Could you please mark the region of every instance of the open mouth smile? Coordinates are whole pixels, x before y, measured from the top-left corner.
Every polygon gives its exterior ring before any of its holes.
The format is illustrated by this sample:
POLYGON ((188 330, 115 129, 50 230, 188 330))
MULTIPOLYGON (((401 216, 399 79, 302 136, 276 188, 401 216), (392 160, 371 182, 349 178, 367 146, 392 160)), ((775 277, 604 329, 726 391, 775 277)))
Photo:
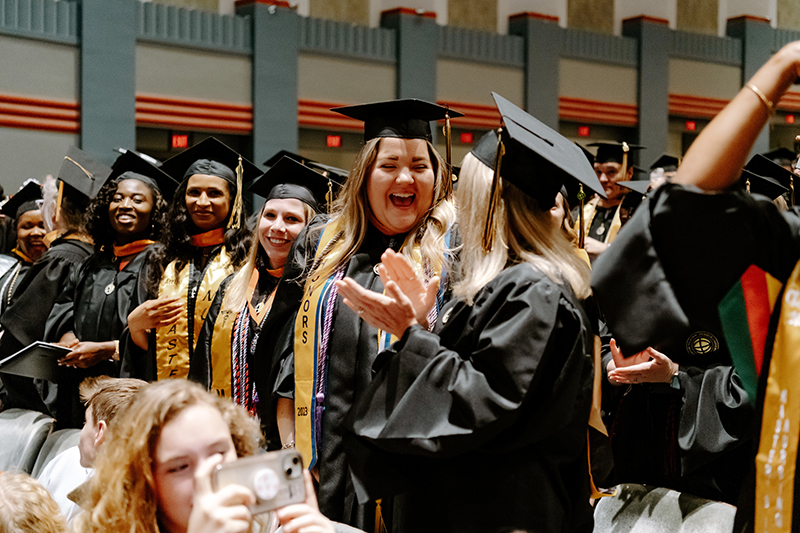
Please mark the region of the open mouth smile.
POLYGON ((390 194, 389 197, 391 202, 394 206, 401 207, 408 207, 412 205, 415 199, 416 195, 409 193, 404 194, 390 194))

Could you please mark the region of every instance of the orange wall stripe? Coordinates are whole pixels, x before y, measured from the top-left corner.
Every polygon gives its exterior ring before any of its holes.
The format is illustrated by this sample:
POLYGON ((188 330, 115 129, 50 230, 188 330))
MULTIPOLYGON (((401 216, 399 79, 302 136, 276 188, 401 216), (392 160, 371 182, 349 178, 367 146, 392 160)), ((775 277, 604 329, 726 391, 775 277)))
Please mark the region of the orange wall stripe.
POLYGON ((800 111, 800 92, 786 92, 783 96, 777 105, 778 109, 789 111, 800 111))
POLYGON ((78 133, 80 129, 80 108, 78 103, 74 101, 17 95, 0 94, 0 127, 71 133, 78 133))
POLYGON ((187 128, 212 131, 220 131, 246 134, 251 132, 253 127, 253 114, 251 105, 234 104, 223 102, 171 97, 159 95, 145 94, 137 94, 136 99, 136 124, 187 128))
POLYGON ((670 115, 680 116, 692 118, 712 118, 722 110, 730 100, 679 94, 669 94, 669 111, 670 115))
POLYGON ((638 122, 638 106, 634 104, 627 104, 606 102, 570 97, 559 97, 559 116, 563 119, 573 121, 628 126, 635 126, 638 122))

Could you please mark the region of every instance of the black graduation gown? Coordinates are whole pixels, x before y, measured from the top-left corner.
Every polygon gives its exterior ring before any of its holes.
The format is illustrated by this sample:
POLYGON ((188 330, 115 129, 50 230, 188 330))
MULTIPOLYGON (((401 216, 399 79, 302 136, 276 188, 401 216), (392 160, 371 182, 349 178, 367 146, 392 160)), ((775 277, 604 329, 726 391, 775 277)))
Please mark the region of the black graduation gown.
MULTIPOLYGON (((138 300, 137 294, 139 277, 147 263, 148 249, 129 260, 128 264, 120 271, 116 260, 107 253, 97 252, 86 259, 70 280, 69 284, 57 300, 48 318, 45 329, 45 340, 57 343, 66 332, 73 332, 79 340, 100 342, 118 340, 127 323, 127 316, 133 309, 132 304, 138 300)), ((117 377, 118 373, 117 364, 111 361, 104 361, 85 369, 77 368, 72 370, 59 385, 59 406, 63 412, 69 409, 73 427, 80 427, 83 421, 84 409, 78 390, 81 381, 87 377, 105 375, 117 377)))
POLYGON ((477 294, 473 306, 453 301, 444 308, 433 333, 415 325, 376 361, 377 376, 357 400, 347 420, 347 456, 356 479, 360 497, 380 498, 395 494, 394 530, 408 532, 493 532, 515 528, 540 532, 592 531, 593 524, 587 464, 587 429, 592 400, 593 350, 592 325, 569 289, 557 284, 527 263, 506 268, 477 294))
POLYGON ((641 384, 628 387, 610 431, 615 452, 616 481, 656 484, 705 497, 735 503, 753 455, 752 446, 756 439, 755 399, 749 398, 734 370, 721 327, 717 305, 750 265, 755 264, 785 283, 800 252, 800 233, 793 230, 769 200, 749 196, 740 190, 719 194, 705 194, 694 188, 668 184, 654 191, 620 232, 613 245, 594 263, 592 288, 608 324, 625 355, 632 355, 651 345, 680 365, 680 390, 671 389, 668 384, 641 384), (674 447, 678 467, 670 474, 663 461, 674 447), (709 343, 707 353, 696 344, 698 337, 709 343))
MULTIPOLYGON (((33 342, 44 339, 45 327, 49 313, 83 260, 92 253, 92 246, 82 241, 62 238, 54 240, 49 249, 30 268, 16 290, 10 305, 0 318, 4 333, 0 340, 0 359, 12 354, 33 342)), ((76 426, 68 413, 63 413, 57 399, 57 385, 49 382, 7 375, 3 377, 6 394, 4 398, 7 407, 20 407, 48 413, 56 418, 56 428, 81 427, 83 420, 76 426)), ((66 369, 66 373, 70 373, 75 369, 66 369)))
MULTIPOLYGON (((322 417, 322 438, 318 439, 317 452, 320 484, 318 497, 320 509, 329 519, 363 529, 374 528, 374 506, 358 505, 348 470, 349 466, 343 448, 344 418, 352 405, 360 396, 372 379, 372 365, 378 352, 378 331, 361 320, 358 315, 342 302, 342 297, 338 296, 334 305, 331 331, 324 409, 322 417)), ((389 238, 370 225, 363 243, 348 263, 344 276, 349 277, 366 289, 378 292, 383 292, 383 284, 373 268, 381 261, 381 254, 390 247, 398 251, 405 236, 389 238)), ((326 217, 316 217, 297 238, 293 247, 292 266, 284 270, 284 279, 294 279, 313 263, 320 226, 326 221, 326 217)), ((277 342, 283 343, 277 365, 281 366, 275 387, 287 386, 293 391, 293 320, 301 298, 297 298, 292 311, 284 310, 283 315, 288 324, 277 342)), ((271 411, 264 414, 274 419, 274 404, 270 404, 271 411)), ((257 381, 258 391, 268 390, 257 381)))

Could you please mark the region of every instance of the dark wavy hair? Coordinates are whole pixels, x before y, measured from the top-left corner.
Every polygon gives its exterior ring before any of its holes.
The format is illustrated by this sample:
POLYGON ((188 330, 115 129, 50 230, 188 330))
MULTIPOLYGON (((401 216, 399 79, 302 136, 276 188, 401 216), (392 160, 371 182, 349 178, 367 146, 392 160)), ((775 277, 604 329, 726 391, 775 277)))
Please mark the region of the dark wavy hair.
MULTIPOLYGON (((99 252, 112 253, 112 248, 116 235, 110 223, 109 214, 109 206, 121 182, 130 179, 137 179, 122 175, 104 185, 89 205, 86 217, 86 229, 93 239, 95 251, 99 252)), ((160 192, 142 180, 149 187, 153 196, 153 205, 150 215, 150 228, 147 238, 158 241, 166 224, 166 217, 168 204, 160 192)))
MULTIPOLYGON (((178 271, 184 268, 192 258, 196 249, 191 240, 192 235, 201 232, 192 222, 187 210, 185 199, 188 179, 185 179, 178 187, 168 209, 168 217, 169 223, 164 226, 161 242, 164 244, 155 251, 155 258, 160 263, 161 273, 171 261, 177 261, 176 267, 178 271)), ((252 240, 244 211, 239 214, 239 229, 227 229, 224 236, 224 245, 231 258, 233 266, 238 269, 246 260, 252 240)), ((226 180, 230 197, 231 213, 233 210, 234 199, 236 194, 236 185, 226 180)), ((161 279, 151 281, 151 286, 157 286, 161 279)), ((227 226, 231 214, 230 212, 223 223, 227 226)))

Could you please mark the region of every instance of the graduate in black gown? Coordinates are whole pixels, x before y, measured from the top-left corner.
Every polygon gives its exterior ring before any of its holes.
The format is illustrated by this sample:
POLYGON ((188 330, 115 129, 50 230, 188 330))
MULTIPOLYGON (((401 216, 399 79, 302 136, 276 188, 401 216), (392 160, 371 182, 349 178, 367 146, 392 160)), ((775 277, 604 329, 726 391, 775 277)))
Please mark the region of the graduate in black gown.
POLYGON ((32 264, 48 250, 44 242, 44 238, 46 234, 41 208, 42 196, 41 186, 35 182, 29 182, 4 204, 0 210, 5 216, 14 221, 16 244, 8 255, 0 255, 0 269, 3 273, 0 277, 0 315, 10 303, 16 289, 32 264))
POLYGON ((277 335, 269 318, 273 303, 277 300, 287 303, 284 291, 277 290, 292 244, 299 233, 326 204, 326 195, 330 192, 327 178, 289 157, 283 157, 249 187, 249 191, 267 200, 258 214, 258 222, 253 234, 253 245, 244 265, 221 284, 201 329, 188 377, 210 388, 213 381, 212 352, 218 357, 228 357, 231 362, 230 372, 232 399, 253 415, 257 414, 259 398, 255 385, 255 370, 260 364, 254 360, 260 356, 256 352, 260 336, 277 335))
MULTIPOLYGON (((161 169, 180 182, 169 207, 168 220, 163 233, 162 246, 156 247, 148 260, 152 275, 144 281, 147 300, 135 308, 128 317, 128 326, 120 340, 121 359, 121 375, 152 381, 169 378, 187 378, 194 359, 194 349, 220 283, 244 264, 250 247, 250 233, 247 227, 242 197, 243 182, 251 180, 262 173, 255 166, 215 138, 211 137, 163 162, 161 169)), ((229 397, 231 393, 230 358, 213 356, 212 365, 216 379, 209 386, 219 395, 229 397)))
POLYGON ((679 440, 683 469, 741 450, 742 460, 727 462, 728 468, 753 474, 739 497, 735 531, 797 531, 800 519, 795 468, 800 424, 800 381, 797 375, 800 340, 796 335, 800 269, 800 213, 794 207, 782 215, 767 197, 749 194, 737 183, 746 157, 778 101, 797 79, 800 68, 800 41, 785 45, 755 74, 733 100, 709 124, 691 146, 672 183, 653 191, 621 233, 608 255, 595 265, 593 286, 625 356, 651 346, 663 354, 645 361, 615 357, 617 379, 633 383, 651 381, 661 372, 663 382, 677 381, 683 396, 679 440), (783 286, 759 321, 747 322, 743 328, 752 338, 750 361, 737 358, 732 368, 729 354, 738 348, 731 330, 724 328, 720 304, 742 287, 758 267, 762 283, 751 285, 753 295, 767 299, 772 291, 769 276, 783 286), (706 369, 698 369, 694 362, 683 363, 682 343, 705 353, 694 354, 706 369), (613 261, 624 253, 624 269, 616 268, 613 261), (619 286, 630 287, 630 292, 609 290, 619 286))
POLYGON ((63 413, 71 405, 72 418, 79 424, 83 416, 83 407, 78 390, 80 384, 86 377, 104 375, 117 377, 119 359, 118 340, 127 322, 127 316, 143 298, 138 292, 140 276, 147 275, 144 269, 149 248, 159 236, 164 222, 166 207, 163 191, 170 197, 178 183, 132 151, 127 151, 117 159, 108 180, 89 205, 87 216, 87 231, 93 239, 94 251, 80 266, 50 312, 45 331, 45 340, 73 349, 60 360, 60 364, 76 369, 59 386, 59 403, 63 413))
MULTIPOLYGON (((84 217, 89 201, 95 196, 111 173, 111 168, 92 159, 77 148, 71 147, 65 157, 59 173, 59 187, 56 222, 58 233, 47 251, 30 268, 15 290, 12 300, 0 319, 4 332, 0 340, 0 360, 34 342, 43 340, 48 314, 83 260, 92 253, 91 239, 85 232, 84 217)), ((80 427, 83 421, 72 418, 67 405, 63 411, 57 397, 58 385, 50 382, 8 375, 3 377, 5 388, 3 400, 6 407, 21 407, 48 413, 56 418, 56 427, 80 427)))
POLYGON ((594 367, 592 324, 580 301, 589 296, 589 266, 577 254, 549 212, 564 181, 578 179, 602 195, 600 184, 578 147, 503 98, 495 95, 505 126, 488 154, 478 150, 465 157, 456 194, 463 242, 453 300, 443 310, 432 332, 419 324, 430 296, 405 260, 387 249, 380 272, 386 287, 385 295, 369 291, 347 278, 337 284, 347 304, 365 320, 396 335, 401 339, 375 360, 376 377, 357 400, 346 419, 346 452, 362 499, 395 496, 394 530, 408 532, 495 532, 516 529, 541 532, 593 531, 587 454, 587 431, 591 413, 594 367))
MULTIPOLYGON (((445 118, 446 108, 417 100, 398 100, 340 109, 342 113, 365 121, 365 144, 332 208, 331 216, 317 216, 296 240, 284 273, 290 303, 272 311, 289 323, 288 334, 258 347, 267 354, 276 354, 278 377, 261 371, 256 376, 259 393, 276 389, 276 401, 264 402, 261 416, 279 425, 284 447, 296 444, 307 466, 319 476, 319 508, 330 519, 364 529, 375 527, 375 504, 357 504, 343 448, 343 418, 373 378, 371 367, 376 355, 392 342, 392 336, 365 323, 342 303, 333 282, 347 275, 364 287, 380 292, 384 289, 376 270, 382 253, 389 247, 409 257, 420 275, 429 280, 447 277, 450 230, 456 216, 449 195, 451 183, 447 165, 432 146, 430 121, 445 118)), ((431 305, 433 319, 443 299, 445 282, 437 305, 431 305)))

